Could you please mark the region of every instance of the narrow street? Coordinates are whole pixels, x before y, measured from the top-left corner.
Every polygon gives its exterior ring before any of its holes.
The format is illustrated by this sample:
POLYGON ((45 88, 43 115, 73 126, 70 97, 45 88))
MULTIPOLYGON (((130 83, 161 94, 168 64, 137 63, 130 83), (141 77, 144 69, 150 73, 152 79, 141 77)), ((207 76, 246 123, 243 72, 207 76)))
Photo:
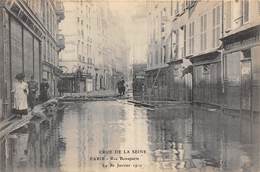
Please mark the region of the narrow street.
POLYGON ((259 116, 253 120, 244 118, 237 113, 230 114, 219 111, 215 109, 204 109, 196 107, 191 108, 190 105, 182 105, 160 108, 152 110, 141 107, 137 107, 122 100, 116 101, 106 101, 75 103, 69 103, 64 113, 57 114, 57 119, 54 123, 40 122, 36 119, 31 121, 27 126, 13 132, 8 136, 1 140, 1 151, 6 153, 1 155, 0 168, 1 172, 35 171, 39 172, 52 171, 68 172, 123 171, 152 171, 156 172, 160 169, 163 171, 200 171, 208 172, 217 171, 256 171, 260 170, 259 164, 260 158, 260 148, 259 125, 259 116))

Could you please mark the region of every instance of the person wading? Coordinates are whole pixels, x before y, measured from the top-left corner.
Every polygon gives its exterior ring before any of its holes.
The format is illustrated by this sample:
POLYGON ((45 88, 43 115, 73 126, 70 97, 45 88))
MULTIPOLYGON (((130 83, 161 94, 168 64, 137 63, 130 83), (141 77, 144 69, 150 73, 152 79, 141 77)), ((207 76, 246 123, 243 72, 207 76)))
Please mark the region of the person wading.
POLYGON ((31 79, 32 80, 28 81, 29 94, 28 97, 28 103, 30 108, 33 109, 36 101, 36 94, 38 90, 38 83, 34 80, 34 76, 32 74, 31 79))
POLYGON ((20 73, 16 75, 16 81, 13 88, 12 92, 14 95, 14 102, 13 113, 15 113, 16 114, 18 118, 22 118, 22 115, 27 115, 28 113, 28 108, 27 97, 29 93, 28 84, 24 81, 25 75, 22 73, 20 73))

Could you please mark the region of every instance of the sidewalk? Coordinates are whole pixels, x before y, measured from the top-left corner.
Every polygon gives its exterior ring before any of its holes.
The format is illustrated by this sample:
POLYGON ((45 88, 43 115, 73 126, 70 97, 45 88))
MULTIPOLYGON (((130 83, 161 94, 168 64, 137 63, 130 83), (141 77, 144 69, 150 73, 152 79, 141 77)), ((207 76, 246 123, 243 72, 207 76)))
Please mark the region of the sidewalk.
POLYGON ((97 90, 99 91, 95 91, 88 93, 87 92, 87 96, 92 97, 103 97, 101 96, 106 97, 114 97, 118 95, 116 91, 114 90, 97 90))
POLYGON ((86 93, 64 93, 64 97, 90 97, 88 98, 97 97, 115 97, 119 94, 114 90, 97 90, 99 91, 94 91, 86 93))

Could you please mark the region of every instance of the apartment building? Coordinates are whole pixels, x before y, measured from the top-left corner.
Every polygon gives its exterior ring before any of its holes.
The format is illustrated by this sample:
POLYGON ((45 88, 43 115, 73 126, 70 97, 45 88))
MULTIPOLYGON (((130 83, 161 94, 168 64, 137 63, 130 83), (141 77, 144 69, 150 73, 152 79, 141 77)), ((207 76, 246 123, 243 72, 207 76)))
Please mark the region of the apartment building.
POLYGON ((1 49, 0 54, 0 74, 1 72, 0 81, 0 109, 1 119, 9 116, 12 105, 12 100, 11 91, 15 80, 15 76, 17 73, 24 72, 28 81, 33 74, 36 81, 40 83, 43 78, 48 79, 50 86, 50 91, 53 96, 55 93, 55 84, 60 72, 58 61, 58 54, 64 47, 62 35, 58 35, 58 25, 60 21, 64 19, 64 13, 62 3, 61 1, 51 0, 2 0, 0 3, 0 45, 1 49))
POLYGON ((259 98, 260 94, 259 89, 259 83, 260 77, 259 73, 260 61, 259 62, 260 54, 260 0, 242 0, 240 1, 225 1, 224 8, 225 14, 224 18, 225 18, 223 25, 224 25, 224 35, 222 39, 223 43, 224 52, 223 59, 223 80, 224 106, 231 107, 236 109, 240 108, 245 111, 259 111, 259 98))
POLYGON ((82 71, 85 78, 81 83, 83 88, 81 92, 103 89, 113 89, 116 87, 116 83, 118 79, 118 75, 122 76, 125 68, 125 61, 127 54, 126 44, 122 33, 122 29, 116 18, 112 13, 109 7, 109 3, 106 1, 80 1, 78 2, 64 2, 66 18, 61 24, 61 31, 65 37, 65 43, 66 47, 60 56, 60 62, 66 75, 70 81, 72 83, 75 78, 73 74, 80 69, 82 71))
POLYGON ((260 4, 258 0, 218 1, 196 1, 180 0, 178 1, 170 1, 167 5, 160 2, 154 2, 148 3, 148 20, 150 21, 148 35, 149 41, 147 73, 147 94, 151 97, 157 97, 161 99, 187 101, 192 101, 196 103, 205 103, 224 107, 228 109, 235 109, 258 110, 257 105, 259 94, 259 80, 257 68, 259 64, 257 60, 259 55, 259 14, 260 4))
POLYGON ((169 24, 171 23, 169 18, 171 15, 171 11, 172 1, 159 2, 151 1, 147 1, 148 12, 147 17, 148 23, 147 21, 148 27, 147 25, 148 31, 148 50, 147 54, 148 56, 147 62, 146 79, 146 86, 147 94, 149 99, 153 98, 156 99, 167 99, 167 94, 168 86, 166 83, 166 75, 168 71, 168 66, 166 56, 165 45, 166 29, 170 29, 169 24))
MULTIPOLYGON (((74 79, 74 75, 80 69, 84 76, 84 78, 81 83, 82 87, 81 91, 92 91, 94 86, 93 80, 94 76, 94 69, 93 46, 93 39, 94 41, 93 32, 94 32, 93 27, 94 21, 93 16, 95 15, 93 9, 94 4, 88 1, 81 1, 76 3, 74 2, 64 2, 64 7, 66 15, 66 19, 61 23, 60 27, 61 31, 64 35, 66 48, 64 50, 61 54, 59 59, 61 65, 63 69, 64 74, 69 74, 65 76, 69 79, 72 83, 74 79)), ((70 85, 69 83, 66 85, 70 85)))

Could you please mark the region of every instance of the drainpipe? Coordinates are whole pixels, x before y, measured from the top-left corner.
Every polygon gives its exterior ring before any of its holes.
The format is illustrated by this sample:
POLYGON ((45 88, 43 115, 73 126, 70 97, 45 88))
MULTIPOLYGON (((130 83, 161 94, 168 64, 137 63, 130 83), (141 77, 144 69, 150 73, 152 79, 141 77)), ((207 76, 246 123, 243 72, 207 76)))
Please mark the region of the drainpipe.
MULTIPOLYGON (((225 91, 224 86, 224 44, 222 40, 221 51, 221 81, 222 93, 226 92, 225 91)), ((222 0, 222 23, 221 21, 222 25, 221 28, 222 26, 221 36, 223 39, 224 35, 224 0, 222 0)))

